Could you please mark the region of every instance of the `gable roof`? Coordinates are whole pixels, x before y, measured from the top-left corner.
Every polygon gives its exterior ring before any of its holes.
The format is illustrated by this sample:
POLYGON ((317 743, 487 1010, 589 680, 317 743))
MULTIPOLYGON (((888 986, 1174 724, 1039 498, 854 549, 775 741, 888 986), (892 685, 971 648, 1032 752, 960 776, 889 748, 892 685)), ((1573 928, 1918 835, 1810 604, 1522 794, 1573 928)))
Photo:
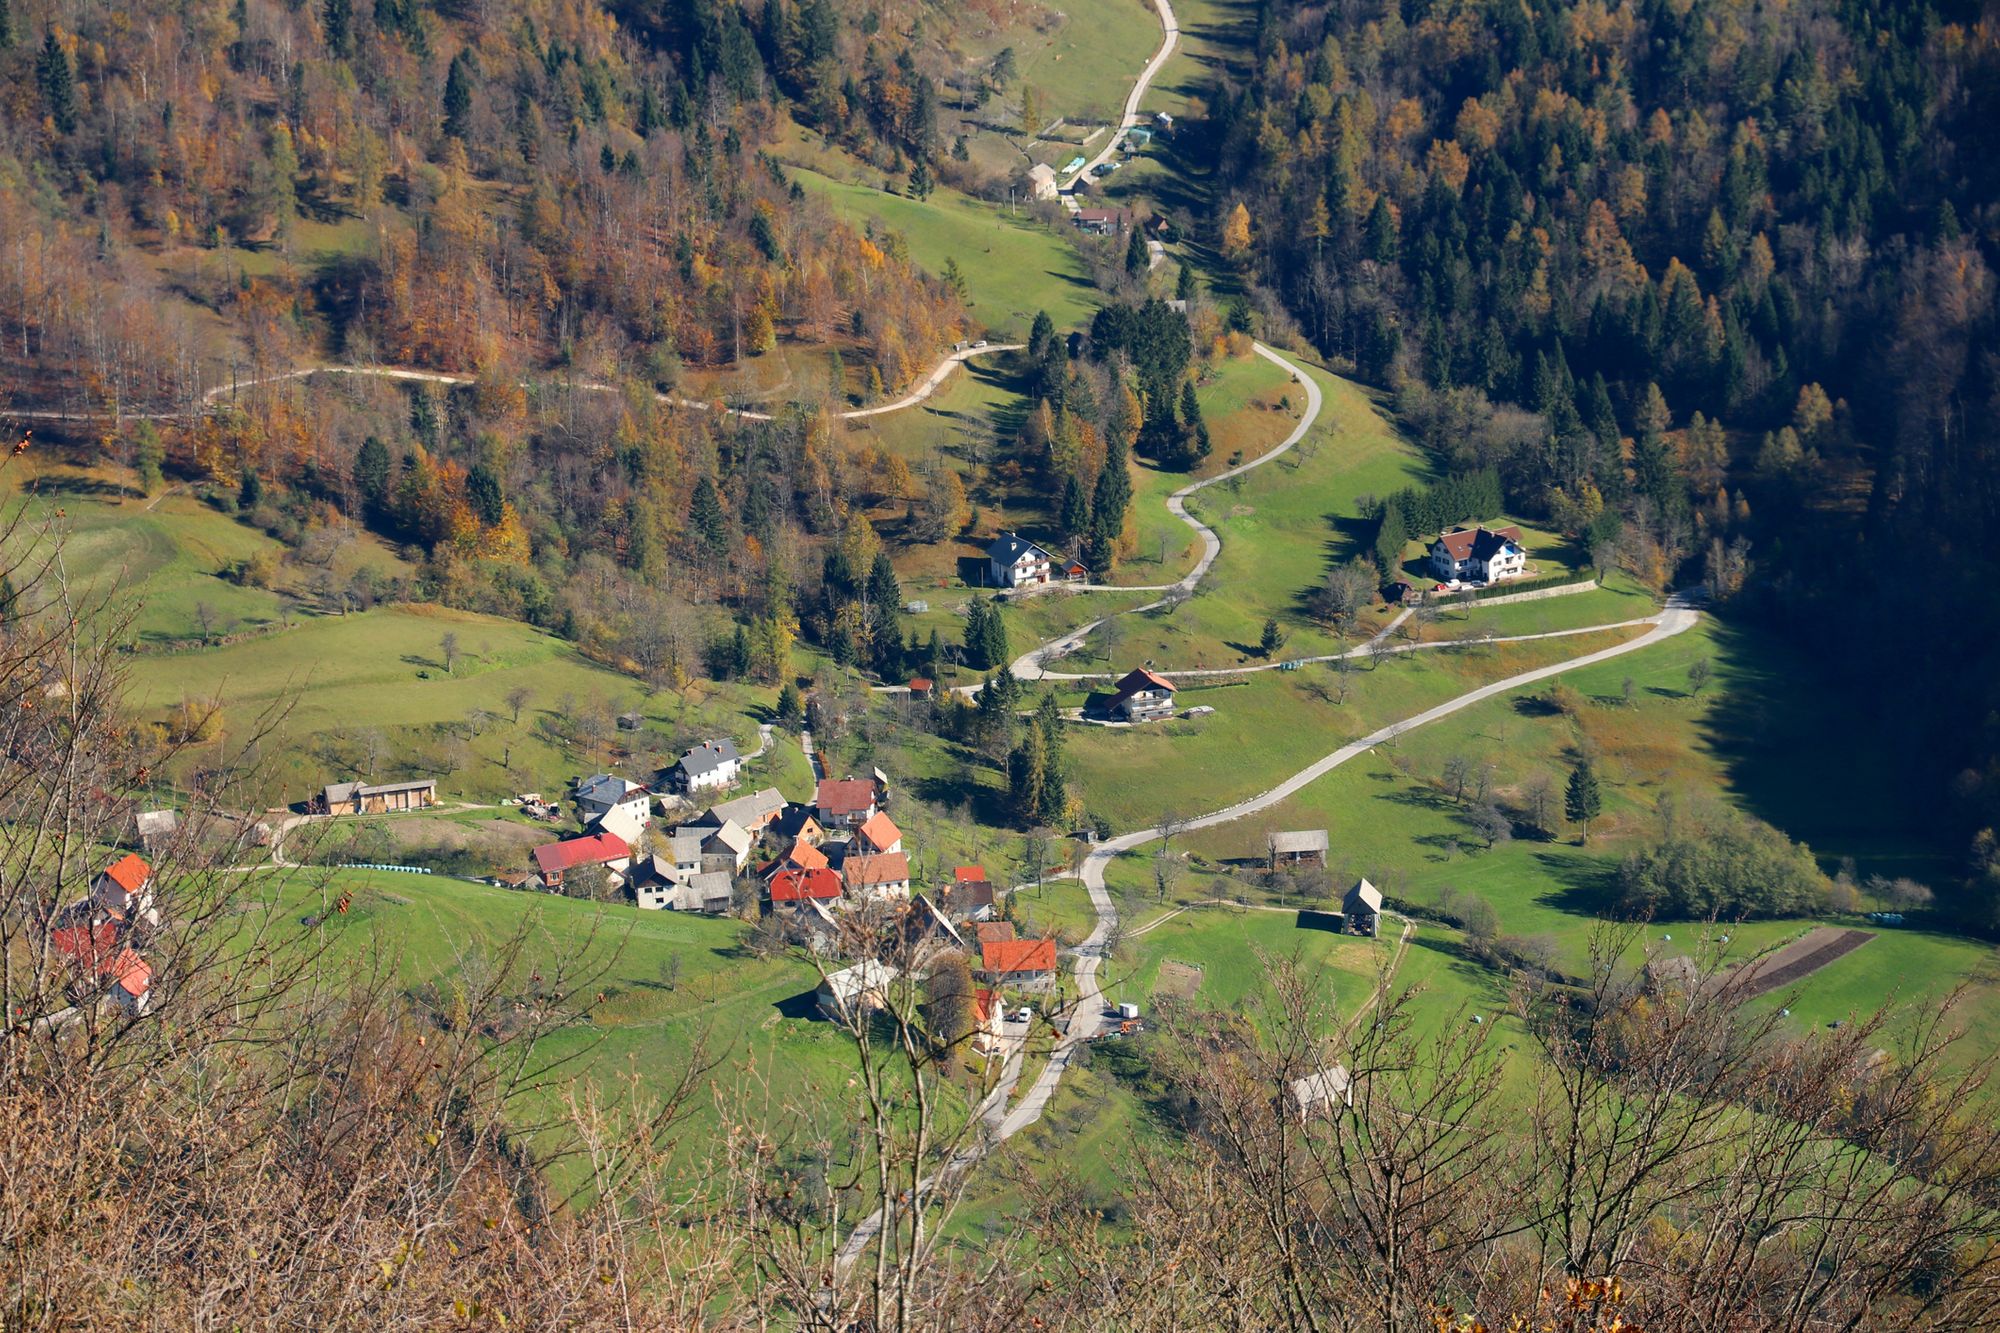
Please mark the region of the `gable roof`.
POLYGON ((177 831, 178 821, 176 811, 169 809, 138 812, 135 816, 135 827, 138 834, 144 836, 171 834, 177 831))
POLYGON ((669 855, 674 863, 699 862, 702 847, 713 831, 704 827, 678 829, 669 837, 669 855))
POLYGON ((738 857, 745 856, 755 841, 754 836, 733 820, 727 820, 708 836, 714 840, 720 842, 738 857))
POLYGON ((983 1027, 992 1020, 998 1004, 996 992, 988 988, 975 989, 973 1010, 976 1026, 983 1027))
POLYGON ((1052 938, 1034 940, 1009 940, 981 941, 981 969, 991 973, 1036 973, 1054 971, 1056 964, 1056 945, 1052 938))
POLYGON ((816 786, 815 804, 818 809, 835 814, 850 814, 869 809, 875 804, 876 787, 870 779, 850 779, 841 780, 821 779, 816 786))
POLYGON ((634 793, 646 791, 642 785, 612 774, 598 774, 579 782, 575 794, 579 802, 614 804, 622 801, 634 793))
POLYGON ((784 810, 786 803, 782 795, 774 788, 764 788, 747 795, 713 805, 699 822, 719 826, 732 820, 746 830, 756 830, 768 823, 784 810))
POLYGON ((1141 667, 1129 672, 1117 682, 1117 697, 1122 698, 1143 689, 1158 689, 1172 694, 1176 688, 1170 680, 1147 668, 1141 667))
POLYGON ((993 885, 986 879, 956 881, 945 893, 945 902, 955 910, 967 914, 982 908, 991 908, 995 900, 993 885))
POLYGON ((826 868, 831 864, 826 854, 817 847, 801 838, 797 838, 773 864, 778 868, 819 869, 826 868))
POLYGON ((773 902, 794 902, 814 899, 829 900, 839 898, 843 892, 840 878, 830 869, 821 867, 810 869, 781 871, 770 883, 770 897, 773 902))
POLYGON ((725 764, 733 762, 740 763, 741 757, 733 741, 729 737, 705 742, 685 752, 679 760, 679 767, 686 776, 693 777, 720 771, 725 764))
POLYGON ((1270 835, 1270 847, 1273 854, 1286 855, 1314 852, 1326 853, 1330 844, 1327 829, 1277 832, 1270 835))
POLYGON ((857 829, 858 837, 864 838, 872 845, 879 848, 886 848, 901 840, 901 831, 886 813, 879 810, 857 829))
POLYGON ((988 877, 983 867, 978 865, 959 866, 954 869, 954 882, 961 885, 973 883, 986 882, 988 877))
POLYGON ((847 969, 826 975, 820 988, 843 1002, 873 990, 878 990, 892 982, 898 975, 897 969, 878 960, 868 959, 847 969))
POLYGON ((1382 893, 1364 877, 1351 888, 1344 897, 1344 902, 1358 902, 1372 912, 1379 913, 1383 903, 1382 893))
POLYGON ((127 854, 105 869, 103 874, 128 893, 138 893, 151 878, 151 866, 137 855, 127 854))
POLYGON ((127 946, 112 960, 104 970, 106 976, 133 997, 144 995, 149 988, 153 968, 134 950, 127 946))
POLYGON ((1346 1102, 1350 1099, 1351 1075, 1344 1065, 1336 1063, 1313 1074, 1292 1081, 1290 1088, 1295 1107, 1303 1111, 1325 1102, 1346 1102))
POLYGON ((843 873, 849 888, 908 882, 910 876, 908 857, 903 852, 875 855, 849 855, 843 863, 843 873))
POLYGON ((1057 173, 1053 167, 1045 163, 1037 163, 1029 169, 1028 174, 1033 179, 1052 182, 1056 179, 1057 173))
POLYGON ((533 857, 543 874, 557 873, 586 864, 602 864, 631 857, 631 848, 624 839, 607 830, 599 833, 539 846, 533 850, 533 857))
POLYGON ((1432 550, 1441 545, 1455 562, 1476 558, 1482 560, 1488 559, 1505 542, 1521 543, 1521 535, 1518 526, 1510 526, 1494 530, 1458 527, 1444 533, 1430 545, 1432 550))
POLYGON ((813 807, 806 805, 788 805, 768 825, 769 830, 785 837, 803 837, 810 831, 824 832, 813 813, 813 807))
POLYGON ((688 882, 688 887, 696 900, 705 903, 731 899, 733 889, 732 878, 726 871, 695 873, 688 882))
POLYGON ((1039 545, 1022 538, 1012 532, 998 534, 989 544, 985 552, 990 560, 1003 566, 1010 567, 1018 563, 1024 558, 1039 560, 1053 560, 1051 554, 1039 545))
POLYGON ((978 922, 975 929, 977 939, 983 945, 993 942, 1013 940, 1015 936, 1015 927, 1011 921, 978 922))

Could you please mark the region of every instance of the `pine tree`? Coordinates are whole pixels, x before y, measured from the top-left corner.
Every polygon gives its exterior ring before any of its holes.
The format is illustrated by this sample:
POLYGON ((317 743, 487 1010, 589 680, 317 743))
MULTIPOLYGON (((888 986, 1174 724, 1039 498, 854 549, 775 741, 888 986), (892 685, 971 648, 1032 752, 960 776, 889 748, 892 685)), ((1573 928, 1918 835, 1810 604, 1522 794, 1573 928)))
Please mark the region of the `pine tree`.
POLYGON ((795 682, 787 679, 780 691, 776 705, 776 720, 781 725, 789 728, 797 726, 803 717, 803 703, 801 695, 795 682))
POLYGON ((1590 823, 1601 814, 1602 803, 1601 794, 1591 763, 1586 761, 1578 764, 1572 771, 1565 792, 1565 811, 1567 818, 1581 828, 1580 842, 1587 842, 1590 823))
POLYGON ((1408 541, 1408 534, 1401 505, 1392 501, 1385 504, 1375 540, 1374 548, 1377 566, 1386 574, 1392 576, 1402 563, 1402 555, 1408 541))
POLYGON ((1184 302, 1193 300, 1197 293, 1197 281, 1191 265, 1184 260, 1180 263, 1176 286, 1176 299, 1184 302))
POLYGON ((1029 726, 1008 756, 1008 779, 1011 809, 1017 825, 1031 826, 1040 820, 1047 774, 1045 742, 1039 726, 1029 726))
POLYGON ((46 34, 43 49, 37 64, 37 77, 46 111, 58 134, 68 135, 76 129, 76 113, 74 95, 74 72, 68 55, 51 30, 46 34))
POLYGON ((1006 671, 1008 660, 1008 637, 1005 622, 997 602, 989 602, 985 619, 982 649, 987 664, 1000 669, 1007 680, 1011 681, 1011 676, 1006 671))
POLYGON ((364 515, 380 515, 387 503, 390 491, 392 462, 388 449, 378 437, 370 435, 364 441, 357 454, 353 477, 355 489, 361 498, 364 515))
POLYGON ((1054 326, 1046 311, 1038 311, 1032 323, 1028 344, 1029 360, 1039 362, 1044 357, 1055 338, 1054 326))
POLYGON ((469 132, 472 101, 472 74, 468 52, 462 49, 453 59, 448 69, 442 101, 444 118, 443 131, 448 137, 464 140, 469 132))
POLYGON ((1059 511, 1059 527, 1066 538, 1073 540, 1084 534, 1090 523, 1089 505, 1080 482, 1073 474, 1066 478, 1059 511))
POLYGON ((689 521, 691 529, 710 553, 720 556, 726 542, 727 534, 726 520, 716 488, 711 478, 703 475, 697 483, 692 496, 689 521))
POLYGON ((1366 222, 1364 243, 1367 257, 1378 264, 1394 263, 1398 256, 1400 247, 1399 226, 1385 194, 1379 194, 1366 222))
POLYGON ((0 0, 0 51, 12 49, 16 43, 17 39, 13 21, 10 0, 0 0))
POLYGON ((1285 638, 1284 633, 1274 618, 1267 618, 1260 639, 1260 647, 1263 655, 1268 658, 1274 656, 1283 645, 1285 638))
POLYGON ((988 611, 986 600, 975 596, 968 605, 963 644, 964 658, 968 665, 981 670, 989 669, 993 664, 985 652, 987 639, 986 622, 988 611))
POLYGON ((1149 263, 1148 251, 1141 230, 1136 226, 1128 228, 1128 242, 1124 259, 1124 266, 1128 275, 1136 277, 1146 273, 1149 263))

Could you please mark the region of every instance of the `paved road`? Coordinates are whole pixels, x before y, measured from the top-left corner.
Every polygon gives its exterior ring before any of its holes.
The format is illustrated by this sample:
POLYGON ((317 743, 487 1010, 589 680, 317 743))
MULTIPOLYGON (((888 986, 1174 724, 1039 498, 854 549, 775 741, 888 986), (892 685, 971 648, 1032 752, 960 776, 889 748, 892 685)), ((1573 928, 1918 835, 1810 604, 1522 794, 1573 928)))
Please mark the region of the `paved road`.
POLYGON ((1142 71, 1125 104, 1121 119, 1102 148, 1064 182, 1065 190, 1113 155, 1126 130, 1137 122, 1139 105, 1153 80, 1172 53, 1178 41, 1179 31, 1176 17, 1168 0, 1153 0, 1163 25, 1163 40, 1159 49, 1142 71))

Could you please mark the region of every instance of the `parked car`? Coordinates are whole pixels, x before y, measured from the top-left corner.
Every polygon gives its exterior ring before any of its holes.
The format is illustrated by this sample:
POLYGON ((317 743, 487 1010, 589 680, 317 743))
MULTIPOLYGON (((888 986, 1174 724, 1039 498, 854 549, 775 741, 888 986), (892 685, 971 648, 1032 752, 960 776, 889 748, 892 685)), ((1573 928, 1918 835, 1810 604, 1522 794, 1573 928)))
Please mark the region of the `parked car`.
POLYGON ((1016 1021, 1024 1023, 1032 1022, 1035 1013, 1032 1007, 1023 1006, 1016 1011, 1014 1017, 1016 1021))

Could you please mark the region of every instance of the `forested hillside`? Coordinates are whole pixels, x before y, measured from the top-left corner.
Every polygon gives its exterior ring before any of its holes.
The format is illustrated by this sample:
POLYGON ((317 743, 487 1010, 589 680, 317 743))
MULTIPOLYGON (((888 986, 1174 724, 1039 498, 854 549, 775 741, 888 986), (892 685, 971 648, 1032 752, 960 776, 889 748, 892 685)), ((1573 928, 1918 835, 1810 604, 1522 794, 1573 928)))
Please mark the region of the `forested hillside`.
POLYGON ((1255 74, 1211 87, 1206 123, 1223 182, 1214 223, 1221 248, 1325 350, 1396 390, 1405 421, 1451 471, 1498 470, 1512 511, 1546 518, 1657 586, 1698 581, 1794 634, 1846 688, 1841 726, 1881 710, 1886 761, 1916 769, 1979 885, 1972 914, 1990 922, 1999 879, 1989 830, 2000 817, 2000 614, 1988 589, 2000 566, 1989 535, 2000 516, 2000 382, 1993 283, 2000 162, 1988 140, 2000 117, 2000 54, 1990 20, 1970 4, 1543 3, 1318 6, 1271 0, 1261 8, 1255 74))

